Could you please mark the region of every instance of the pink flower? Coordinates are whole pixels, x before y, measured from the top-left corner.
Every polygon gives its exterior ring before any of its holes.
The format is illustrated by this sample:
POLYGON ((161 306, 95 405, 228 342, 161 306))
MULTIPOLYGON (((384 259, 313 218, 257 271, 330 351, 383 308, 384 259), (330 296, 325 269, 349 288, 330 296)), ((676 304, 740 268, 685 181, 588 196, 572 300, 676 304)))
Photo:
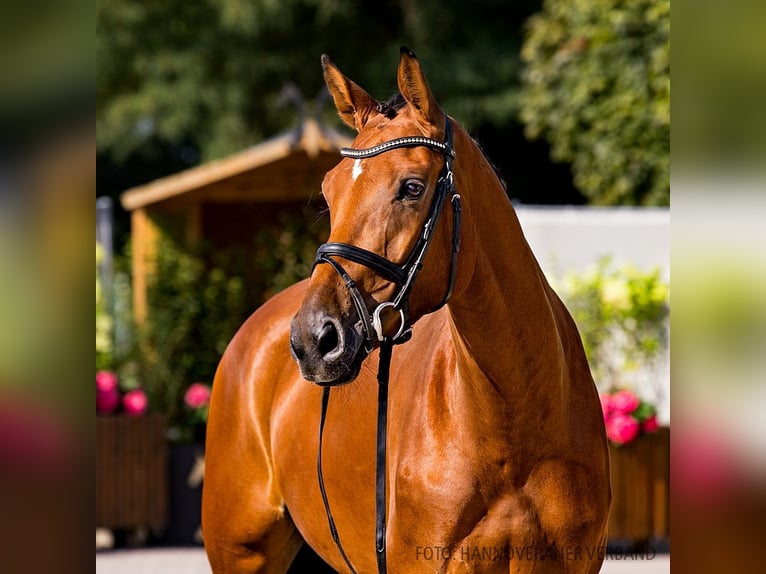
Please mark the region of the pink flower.
POLYGON ((184 396, 184 400, 187 406, 193 409, 197 409, 209 404, 210 396, 210 387, 203 383, 193 383, 187 390, 184 396))
POLYGON ((606 427, 607 437, 613 442, 620 445, 628 443, 637 437, 640 430, 640 426, 637 420, 631 416, 623 414, 618 412, 613 414, 606 423, 606 427))
POLYGON ((109 371, 101 370, 96 373, 96 386, 97 390, 104 391, 111 391, 117 389, 117 378, 115 374, 109 371))
POLYGON ((123 398, 123 408, 126 414, 133 416, 139 416, 143 414, 147 411, 148 402, 145 393, 140 389, 134 389, 125 394, 123 398))
POLYGON ((657 431, 659 426, 656 415, 652 415, 645 420, 642 424, 642 431, 645 433, 652 433, 657 431))
POLYGON ((622 390, 612 394, 612 403, 615 413, 618 413, 628 415, 632 413, 638 408, 640 401, 636 395, 630 391, 626 390, 622 390))
POLYGON ((601 394, 599 398, 600 398, 601 406, 604 418, 604 421, 607 421, 615 411, 614 404, 612 399, 612 395, 606 394, 601 394))
POLYGON ((114 412, 120 404, 120 394, 116 386, 109 389, 105 389, 96 388, 96 413, 108 414, 114 412))

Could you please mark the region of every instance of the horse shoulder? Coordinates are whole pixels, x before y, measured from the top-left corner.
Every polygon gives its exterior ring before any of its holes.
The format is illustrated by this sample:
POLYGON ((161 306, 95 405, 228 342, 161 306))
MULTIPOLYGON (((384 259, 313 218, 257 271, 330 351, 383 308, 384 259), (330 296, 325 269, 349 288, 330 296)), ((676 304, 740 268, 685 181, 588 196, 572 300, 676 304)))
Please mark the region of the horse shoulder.
POLYGON ((208 431, 217 432, 217 423, 226 428, 243 426, 254 412, 261 413, 273 397, 278 382, 286 369, 295 368, 290 356, 288 339, 291 319, 297 311, 306 289, 307 280, 292 286, 274 296, 261 306, 244 322, 227 347, 218 366, 214 382, 208 431), (218 412, 226 414, 218 418, 218 412))
POLYGON ((229 344, 219 364, 214 381, 207 428, 206 465, 203 487, 203 532, 210 559, 227 572, 233 561, 253 567, 268 553, 261 546, 278 523, 284 522, 287 530, 291 529, 278 485, 270 448, 270 411, 280 382, 294 363, 290 358, 288 343, 290 318, 295 314, 305 291, 306 281, 291 287, 275 296, 254 312, 242 326, 229 344))

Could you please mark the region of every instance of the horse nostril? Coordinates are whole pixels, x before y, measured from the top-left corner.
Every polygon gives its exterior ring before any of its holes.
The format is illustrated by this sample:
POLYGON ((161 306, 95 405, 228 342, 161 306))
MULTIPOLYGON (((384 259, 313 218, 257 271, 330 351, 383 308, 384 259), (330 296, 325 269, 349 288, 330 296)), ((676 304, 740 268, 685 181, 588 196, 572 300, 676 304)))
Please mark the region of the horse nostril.
POLYGON ((333 322, 327 322, 322 326, 317 339, 317 349, 323 358, 327 359, 329 355, 334 355, 338 354, 339 348, 341 343, 338 330, 336 326, 333 322))

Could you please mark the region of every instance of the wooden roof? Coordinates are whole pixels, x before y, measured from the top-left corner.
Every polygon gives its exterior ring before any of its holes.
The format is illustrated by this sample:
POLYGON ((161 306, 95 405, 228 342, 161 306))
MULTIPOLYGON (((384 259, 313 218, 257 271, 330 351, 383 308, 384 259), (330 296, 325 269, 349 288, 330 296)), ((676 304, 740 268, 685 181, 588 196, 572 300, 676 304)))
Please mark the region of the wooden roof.
POLYGON ((252 147, 219 160, 215 160, 125 191, 121 197, 121 203, 126 210, 130 211, 151 205, 184 202, 290 201, 304 198, 316 191, 323 175, 340 160, 338 150, 342 147, 351 145, 352 138, 333 129, 319 125, 315 119, 307 118, 298 127, 252 147))

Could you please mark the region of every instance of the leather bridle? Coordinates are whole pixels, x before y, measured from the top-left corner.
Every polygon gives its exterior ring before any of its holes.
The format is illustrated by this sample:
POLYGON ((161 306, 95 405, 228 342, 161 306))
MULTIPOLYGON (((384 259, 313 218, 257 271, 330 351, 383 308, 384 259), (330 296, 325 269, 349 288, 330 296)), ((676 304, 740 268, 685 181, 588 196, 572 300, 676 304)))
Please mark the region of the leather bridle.
MULTIPOLYGON (((376 555, 379 574, 386 573, 386 439, 387 405, 389 370, 393 346, 410 340, 412 330, 409 314, 409 296, 434 236, 434 232, 448 196, 453 209, 453 233, 451 267, 447 290, 440 304, 429 312, 435 311, 448 302, 454 287, 458 255, 460 248, 461 210, 460 196, 456 191, 452 167, 455 152, 452 141, 452 128, 447 117, 444 142, 420 136, 396 138, 367 149, 342 148, 340 152, 343 157, 355 159, 367 159, 397 148, 426 147, 444 154, 444 165, 438 178, 429 213, 416 243, 404 263, 399 265, 375 253, 347 243, 329 242, 319 246, 314 264, 329 264, 338 272, 348 290, 360 320, 365 339, 365 349, 368 354, 373 350, 375 343, 380 343, 380 355, 378 373, 379 392, 378 401, 376 474, 376 555), (398 290, 392 300, 381 303, 370 313, 355 282, 337 260, 336 256, 367 267, 397 286, 398 290), (394 336, 385 336, 381 320, 381 314, 387 307, 400 313, 400 325, 394 336)), ((322 440, 331 386, 325 386, 322 399, 317 466, 318 481, 332 537, 341 555, 351 572, 356 573, 343 548, 330 509, 322 473, 322 440)))
POLYGON ((455 189, 452 168, 452 161, 455 155, 452 145, 451 126, 447 120, 445 130, 445 143, 419 136, 396 138, 367 149, 341 148, 341 156, 356 159, 364 159, 376 156, 394 149, 423 146, 441 152, 446 159, 437 182, 429 214, 424 224, 420 235, 404 264, 399 265, 375 253, 348 243, 329 242, 319 246, 314 265, 328 263, 339 273, 348 289, 361 322, 367 351, 371 351, 376 342, 381 342, 385 339, 380 315, 388 307, 400 313, 401 322, 398 332, 392 337, 396 342, 410 332, 408 298, 434 235, 434 231, 448 195, 453 208, 453 246, 450 276, 447 291, 442 301, 433 311, 444 305, 450 297, 454 285, 457 255, 460 248, 460 217, 461 213, 460 198, 455 189), (387 280, 397 285, 398 291, 393 300, 380 303, 370 314, 355 283, 335 257, 339 257, 368 267, 387 280))

